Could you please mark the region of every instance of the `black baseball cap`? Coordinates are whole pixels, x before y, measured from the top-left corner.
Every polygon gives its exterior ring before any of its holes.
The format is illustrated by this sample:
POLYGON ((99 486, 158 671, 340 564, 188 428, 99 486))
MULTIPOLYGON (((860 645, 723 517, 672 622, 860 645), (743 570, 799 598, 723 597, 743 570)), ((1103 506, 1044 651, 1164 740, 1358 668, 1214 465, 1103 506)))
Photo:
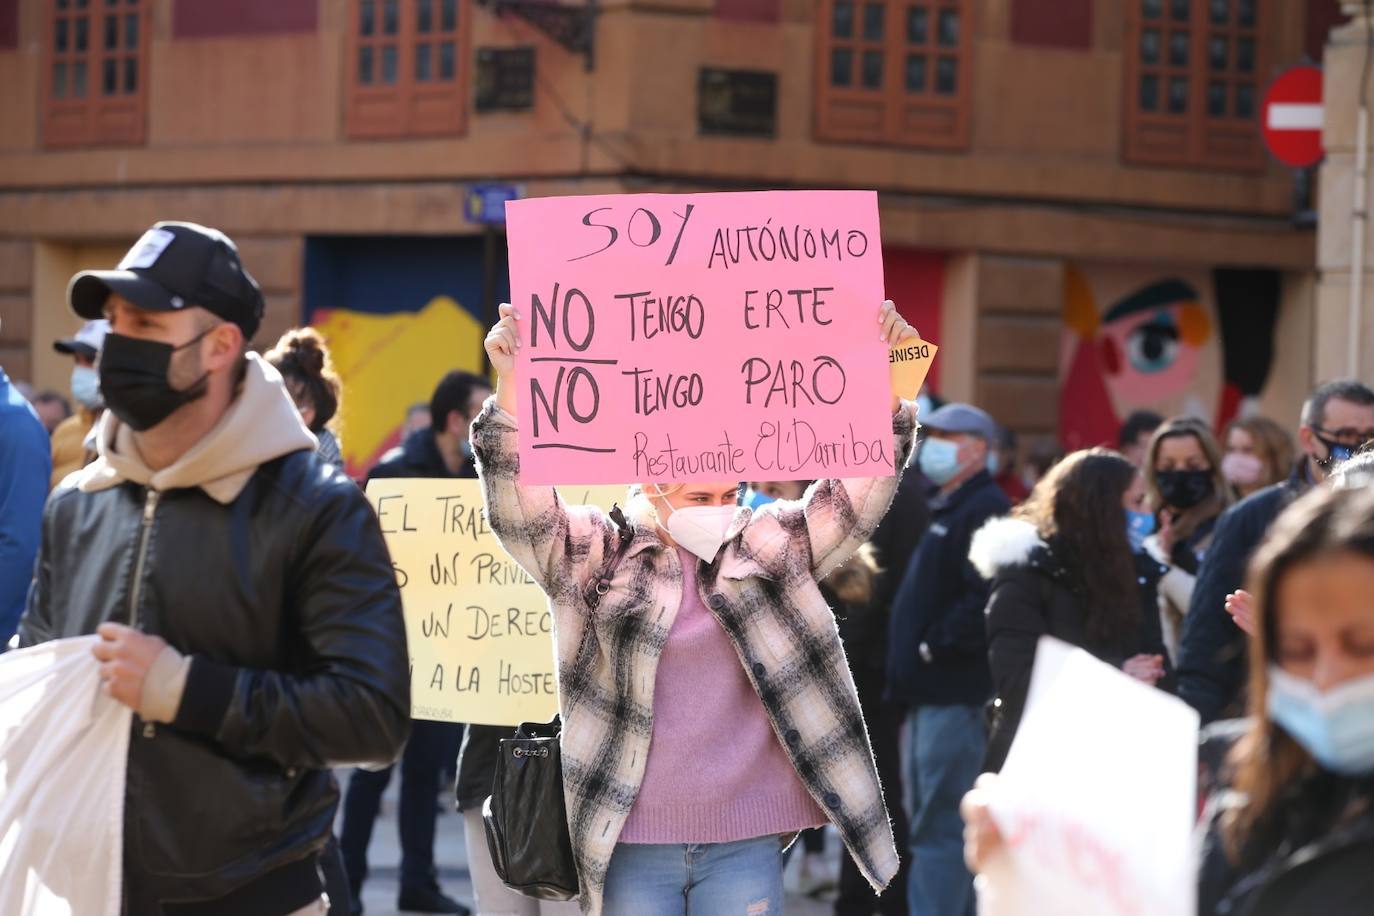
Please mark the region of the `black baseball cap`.
POLYGON ((99 353, 105 337, 109 330, 109 322, 104 319, 86 321, 72 337, 59 339, 54 342, 53 347, 56 352, 67 355, 81 356, 93 360, 99 353))
POLYGON ((264 311, 264 299, 258 284, 243 266, 235 244, 220 231, 188 222, 162 221, 147 230, 113 270, 82 271, 73 277, 68 288, 68 304, 78 316, 91 320, 104 317, 103 308, 112 291, 141 308, 152 311, 172 311, 196 305, 240 327, 246 339, 251 339, 259 327, 264 311))

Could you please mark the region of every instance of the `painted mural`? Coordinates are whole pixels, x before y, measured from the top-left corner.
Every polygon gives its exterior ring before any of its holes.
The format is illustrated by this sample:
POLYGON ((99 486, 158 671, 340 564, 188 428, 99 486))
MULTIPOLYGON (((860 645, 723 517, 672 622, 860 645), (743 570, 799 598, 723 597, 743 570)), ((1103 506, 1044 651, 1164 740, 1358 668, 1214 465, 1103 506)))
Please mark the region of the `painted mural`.
MULTIPOLYGON (((475 238, 334 238, 310 238, 306 245, 305 320, 324 334, 345 388, 337 428, 349 474, 360 479, 390 449, 401 441, 406 412, 412 404, 427 403, 439 379, 450 370, 482 371, 482 242, 475 238)), ((508 296, 504 250, 501 246, 494 296, 500 301, 508 296)))
POLYGON ((1122 421, 1135 409, 1148 409, 1166 417, 1184 414, 1198 417, 1219 428, 1239 414, 1252 411, 1265 385, 1273 359, 1273 336, 1280 294, 1280 277, 1275 271, 1230 269, 1165 271, 1134 265, 1068 265, 1064 280, 1064 328, 1060 344, 1060 443, 1068 450, 1114 443, 1122 421))

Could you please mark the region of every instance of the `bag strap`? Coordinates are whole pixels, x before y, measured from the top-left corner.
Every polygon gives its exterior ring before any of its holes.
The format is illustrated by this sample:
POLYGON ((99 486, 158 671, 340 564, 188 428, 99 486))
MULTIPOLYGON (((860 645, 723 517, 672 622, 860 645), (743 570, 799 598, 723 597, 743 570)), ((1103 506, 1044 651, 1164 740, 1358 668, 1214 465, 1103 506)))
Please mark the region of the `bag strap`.
POLYGON ((598 606, 601 599, 610 589, 611 581, 619 564, 627 552, 633 537, 633 531, 618 504, 614 504, 609 516, 616 525, 618 541, 616 548, 607 558, 599 572, 586 589, 585 597, 589 606, 594 609, 598 606))

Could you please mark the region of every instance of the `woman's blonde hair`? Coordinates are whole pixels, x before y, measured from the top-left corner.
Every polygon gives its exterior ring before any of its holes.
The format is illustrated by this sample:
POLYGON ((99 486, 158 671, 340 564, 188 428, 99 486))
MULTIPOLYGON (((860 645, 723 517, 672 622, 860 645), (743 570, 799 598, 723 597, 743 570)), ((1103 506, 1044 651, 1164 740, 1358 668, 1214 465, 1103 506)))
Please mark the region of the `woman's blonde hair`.
MULTIPOLYGON (((643 484, 633 484, 628 487, 624 509, 624 514, 629 521, 653 526, 657 520, 657 514, 651 499, 651 494, 646 492, 643 484)), ((655 488, 654 496, 668 496, 680 490, 685 484, 656 484, 651 485, 655 488)))
POLYGON ((1157 429, 1150 441, 1142 470, 1148 486, 1152 502, 1162 510, 1167 504, 1160 490, 1155 465, 1161 445, 1166 439, 1188 436, 1195 438, 1210 464, 1213 487, 1213 494, 1201 503, 1180 513, 1173 523, 1173 530, 1178 541, 1185 541, 1206 521, 1217 516, 1234 502, 1234 493, 1221 468, 1221 450, 1207 423, 1192 417, 1177 417, 1169 420, 1157 429))
POLYGON ((1230 432, 1234 429, 1241 429, 1250 435, 1254 443, 1256 455, 1264 465, 1264 473, 1257 486, 1262 488, 1282 481, 1291 473, 1295 460, 1295 448, 1292 438, 1286 430, 1276 422, 1264 416, 1252 416, 1234 420, 1227 426, 1222 443, 1223 447, 1229 440, 1230 432))

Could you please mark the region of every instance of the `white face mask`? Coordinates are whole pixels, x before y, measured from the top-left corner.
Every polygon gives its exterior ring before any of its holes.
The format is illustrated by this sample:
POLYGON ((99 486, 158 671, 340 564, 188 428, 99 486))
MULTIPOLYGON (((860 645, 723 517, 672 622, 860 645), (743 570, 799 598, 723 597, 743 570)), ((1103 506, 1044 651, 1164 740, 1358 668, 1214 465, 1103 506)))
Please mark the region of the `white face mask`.
POLYGON ((729 528, 736 510, 736 506, 693 506, 675 510, 670 506, 671 512, 665 527, 673 539, 682 547, 708 563, 712 562, 724 544, 726 532, 729 528))

